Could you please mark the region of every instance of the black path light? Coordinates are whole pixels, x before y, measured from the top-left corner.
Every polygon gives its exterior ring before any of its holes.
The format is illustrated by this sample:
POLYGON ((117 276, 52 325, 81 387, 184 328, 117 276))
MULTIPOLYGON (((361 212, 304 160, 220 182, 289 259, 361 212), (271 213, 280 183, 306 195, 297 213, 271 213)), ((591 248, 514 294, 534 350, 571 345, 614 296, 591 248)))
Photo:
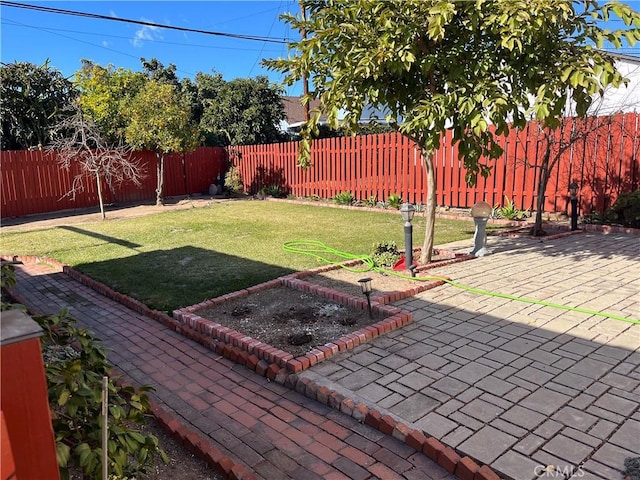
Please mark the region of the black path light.
POLYGON ((368 311, 370 319, 373 319, 370 297, 372 290, 372 279, 368 277, 357 280, 360 284, 363 293, 367 298, 368 307, 368 311))
POLYGON ((411 223, 415 212, 415 208, 413 204, 405 203, 401 206, 400 211, 402 218, 405 222, 404 227, 405 251, 405 268, 410 271, 413 277, 415 274, 415 265, 413 264, 412 247, 412 232, 413 228, 411 223))
POLYGON ((577 230, 577 222, 578 218, 577 209, 578 198, 577 193, 578 193, 579 185, 574 181, 568 185, 569 190, 571 205, 571 230, 573 231, 577 230))

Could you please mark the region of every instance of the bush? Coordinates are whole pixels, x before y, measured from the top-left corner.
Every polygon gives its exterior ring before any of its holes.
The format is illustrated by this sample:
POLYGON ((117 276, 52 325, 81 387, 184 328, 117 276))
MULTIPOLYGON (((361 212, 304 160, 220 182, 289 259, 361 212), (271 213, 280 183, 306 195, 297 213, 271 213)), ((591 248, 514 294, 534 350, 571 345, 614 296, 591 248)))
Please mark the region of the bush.
POLYGON ((243 181, 239 170, 237 166, 233 166, 225 173, 225 179, 224 183, 226 188, 233 193, 239 194, 243 192, 243 181))
POLYGON ((389 208, 398 209, 400 208, 402 203, 402 199, 398 194, 394 193, 387 198, 387 203, 389 207, 389 208))
POLYGON ((355 199, 353 195, 350 191, 346 191, 335 195, 334 198, 335 203, 336 203, 340 205, 351 205, 354 201, 355 199))
POLYGON ((607 211, 606 216, 609 219, 614 223, 619 223, 626 227, 636 228, 640 228, 640 188, 634 192, 626 194, 620 195, 612 207, 607 211))
POLYGON ((392 268, 399 260, 401 256, 394 241, 385 241, 374 244, 371 257, 376 267, 385 268, 392 268))
POLYGON ((512 200, 505 196, 505 204, 501 208, 498 203, 494 208, 495 216, 498 218, 503 218, 509 220, 522 220, 530 215, 528 210, 523 211, 517 208, 512 200))
MULTIPOLYGON (((107 361, 105 352, 87 330, 78 328, 74 319, 64 309, 56 315, 34 316, 34 320, 42 327, 44 332, 41 338, 49 402, 55 438, 57 459, 62 479, 69 479, 71 469, 80 469, 85 478, 102 478, 102 452, 101 443, 102 419, 102 378, 109 375, 112 367, 107 361)), ((145 392, 152 390, 148 385, 138 389, 119 386, 110 378, 107 385, 109 394, 108 457, 109 471, 118 476, 134 477, 144 473, 155 456, 160 455, 167 464, 169 459, 160 448, 156 436, 142 434, 135 426, 145 424, 145 415, 150 411, 150 402, 145 392)), ((15 277, 12 265, 3 263, 0 286, 4 288, 15 284, 15 277)), ((2 310, 10 307, 3 300, 2 310)))

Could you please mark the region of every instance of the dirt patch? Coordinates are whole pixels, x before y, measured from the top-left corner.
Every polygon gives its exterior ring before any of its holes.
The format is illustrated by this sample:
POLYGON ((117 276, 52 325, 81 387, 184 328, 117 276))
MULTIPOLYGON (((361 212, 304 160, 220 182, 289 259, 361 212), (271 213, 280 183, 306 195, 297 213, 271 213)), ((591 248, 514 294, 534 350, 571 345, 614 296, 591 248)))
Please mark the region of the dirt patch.
POLYGON ((373 319, 369 317, 368 311, 335 302, 322 296, 285 287, 278 287, 254 293, 246 297, 234 299, 221 304, 203 308, 195 312, 198 316, 221 324, 283 351, 290 353, 295 357, 304 355, 314 348, 334 341, 347 334, 361 329, 382 319, 374 313, 373 319))

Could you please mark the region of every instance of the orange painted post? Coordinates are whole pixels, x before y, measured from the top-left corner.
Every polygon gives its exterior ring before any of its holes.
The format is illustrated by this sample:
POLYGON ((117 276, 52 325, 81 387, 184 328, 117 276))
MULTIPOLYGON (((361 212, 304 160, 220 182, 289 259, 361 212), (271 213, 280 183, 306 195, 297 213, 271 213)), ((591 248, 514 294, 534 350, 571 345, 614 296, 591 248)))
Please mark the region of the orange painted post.
POLYGON ((18 480, 16 473, 15 463, 11 446, 11 440, 8 433, 4 416, 4 412, 0 411, 0 478, 3 480, 18 480))
POLYGON ((25 313, 17 310, 1 312, 0 335, 0 402, 12 448, 17 478, 21 480, 59 479, 54 436, 49 408, 46 381, 40 343, 41 328, 25 313))

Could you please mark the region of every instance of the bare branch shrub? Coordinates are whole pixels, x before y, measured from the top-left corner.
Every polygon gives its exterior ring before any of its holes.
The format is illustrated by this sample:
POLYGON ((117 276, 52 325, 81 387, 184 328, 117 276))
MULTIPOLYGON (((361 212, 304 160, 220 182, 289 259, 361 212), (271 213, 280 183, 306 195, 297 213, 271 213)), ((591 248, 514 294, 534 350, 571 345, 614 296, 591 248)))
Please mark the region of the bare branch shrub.
POLYGON ((122 145, 109 145, 103 137, 98 128, 91 118, 84 116, 79 107, 75 105, 71 107, 72 113, 57 124, 54 129, 54 139, 48 148, 56 152, 58 161, 62 168, 68 171, 76 164, 80 172, 73 178, 71 186, 65 196, 69 196, 74 200, 77 193, 83 191, 86 187, 85 179, 95 179, 102 218, 105 218, 102 182, 104 181, 113 193, 115 187, 125 182, 132 182, 139 187, 145 175, 144 167, 139 159, 134 157, 130 147, 122 145))

